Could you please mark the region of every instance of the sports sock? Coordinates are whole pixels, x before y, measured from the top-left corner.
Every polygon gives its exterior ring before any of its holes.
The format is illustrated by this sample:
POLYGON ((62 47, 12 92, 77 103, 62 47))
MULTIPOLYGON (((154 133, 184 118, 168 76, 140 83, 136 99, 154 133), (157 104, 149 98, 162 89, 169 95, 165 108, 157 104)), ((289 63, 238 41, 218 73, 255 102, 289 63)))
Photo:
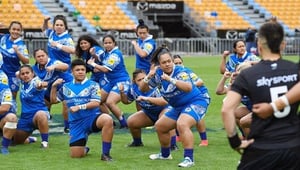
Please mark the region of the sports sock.
POLYGON ((184 157, 189 157, 193 162, 193 149, 184 149, 184 157))
POLYGON ((68 129, 69 127, 69 125, 68 120, 64 120, 64 127, 68 129))
POLYGON ((164 148, 165 147, 161 147, 161 152, 162 156, 166 158, 167 157, 170 155, 170 147, 164 148))
POLYGON ((171 146, 175 146, 176 144, 176 135, 175 135, 171 137, 171 141, 169 142, 171 142, 171 146))
POLYGON ((8 148, 9 144, 10 146, 11 140, 12 139, 9 139, 3 136, 2 139, 2 146, 6 148, 8 148))
POLYGON ((48 142, 48 135, 49 137, 48 133, 41 133, 41 137, 42 141, 44 141, 48 142))
POLYGON ((133 138, 134 145, 135 144, 141 144, 142 142, 141 138, 133 138))
POLYGON ((199 132, 199 133, 201 140, 207 140, 207 138, 206 131, 202 132, 199 132))
POLYGON ((109 155, 110 153, 111 146, 111 142, 106 142, 102 141, 102 153, 106 155, 109 155))

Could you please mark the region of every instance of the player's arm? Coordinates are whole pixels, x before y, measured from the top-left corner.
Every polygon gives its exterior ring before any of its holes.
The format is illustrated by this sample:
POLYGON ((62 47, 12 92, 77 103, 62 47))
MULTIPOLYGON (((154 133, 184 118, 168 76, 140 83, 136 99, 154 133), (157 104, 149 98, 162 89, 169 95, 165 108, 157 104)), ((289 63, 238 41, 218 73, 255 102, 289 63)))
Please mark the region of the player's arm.
POLYGON ((168 102, 162 97, 153 97, 139 96, 137 99, 137 101, 146 101, 154 105, 160 106, 164 106, 168 104, 168 102))
POLYGON ((163 79, 170 82, 170 83, 174 85, 179 89, 185 92, 190 92, 192 89, 192 83, 189 81, 180 80, 173 78, 172 78, 166 74, 164 74, 161 76, 162 78, 163 79))
POLYGON ((29 58, 24 56, 27 55, 23 52, 26 51, 28 50, 26 49, 22 49, 22 47, 20 48, 16 45, 14 45, 12 46, 20 61, 24 64, 29 64, 29 58), (20 51, 21 49, 22 51, 22 52, 20 51))
POLYGON ((140 48, 135 40, 134 40, 131 42, 137 54, 143 58, 148 56, 147 52, 145 51, 141 48, 140 48))
POLYGON ((300 100, 300 82, 295 85, 284 95, 280 97, 271 103, 262 103, 254 104, 252 110, 257 116, 264 119, 269 117, 276 111, 284 109, 287 106, 296 102, 300 100))
POLYGON ((69 66, 68 64, 58 61, 56 62, 54 62, 56 63, 50 66, 46 67, 46 69, 48 72, 51 71, 57 70, 58 71, 62 71, 63 72, 68 70, 69 66))
POLYGON ((222 95, 227 93, 228 89, 229 88, 225 87, 225 84, 228 78, 230 78, 231 73, 227 71, 223 74, 223 75, 219 82, 218 83, 216 90, 216 94, 218 95, 222 95))
POLYGON ((121 100, 123 104, 129 104, 133 102, 129 100, 128 99, 128 98, 124 91, 124 86, 125 85, 121 84, 120 83, 119 88, 121 100))
POLYGON ((95 62, 95 58, 92 58, 88 60, 87 63, 88 64, 92 66, 93 68, 105 73, 110 71, 110 70, 103 66, 96 63, 95 62))
POLYGON ((53 83, 51 87, 50 96, 50 102, 51 104, 55 104, 59 102, 57 98, 57 86, 63 83, 64 80, 60 78, 58 79, 54 82, 53 83))
POLYGON ((224 51, 222 57, 221 58, 221 62, 219 67, 221 75, 222 74, 224 74, 226 70, 226 60, 227 56, 231 53, 228 51, 224 51))
POLYGON ((43 32, 48 29, 48 22, 50 19, 50 17, 46 17, 43 22, 42 29, 41 27, 42 31, 43 32))
POLYGON ((239 105, 241 100, 241 96, 239 93, 232 91, 228 91, 226 98, 223 102, 222 111, 221 109, 222 114, 222 118, 223 122, 229 141, 231 147, 240 153, 240 149, 246 148, 247 147, 252 143, 255 141, 253 139, 241 141, 237 133, 236 128, 236 120, 234 112, 235 110, 239 105))

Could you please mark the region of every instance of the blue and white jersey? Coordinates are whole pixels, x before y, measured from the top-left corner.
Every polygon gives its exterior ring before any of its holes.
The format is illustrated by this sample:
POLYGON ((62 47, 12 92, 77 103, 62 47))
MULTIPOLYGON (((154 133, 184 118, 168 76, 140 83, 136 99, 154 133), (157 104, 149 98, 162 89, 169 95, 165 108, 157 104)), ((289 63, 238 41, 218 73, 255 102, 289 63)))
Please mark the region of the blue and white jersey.
POLYGON ((6 74, 0 69, 0 84, 3 84, 8 85, 9 83, 8 82, 8 78, 6 74))
POLYGON ((226 64, 226 69, 230 72, 234 72, 236 68, 236 66, 246 61, 260 61, 260 57, 259 59, 256 55, 254 55, 251 53, 245 52, 243 56, 241 58, 236 54, 234 54, 230 55, 228 60, 226 64))
MULTIPOLYGON (((77 106, 83 104, 85 104, 91 101, 96 101, 100 103, 101 99, 101 93, 99 85, 95 82, 86 78, 83 82, 79 83, 75 83, 75 81, 74 80, 70 82, 64 84, 62 88, 60 88, 57 94, 57 97, 59 101, 66 101, 67 107, 69 108, 73 106, 77 106)), ((100 112, 99 107, 97 107, 92 109, 80 110, 75 113, 68 112, 68 119, 70 123, 75 123, 75 122, 84 118, 92 116, 95 114, 100 114, 100 112)))
POLYGON ((150 35, 143 41, 142 39, 138 38, 137 43, 140 48, 147 53, 147 55, 146 57, 142 57, 137 54, 137 53, 135 54, 136 58, 136 68, 143 69, 147 74, 150 70, 151 64, 151 57, 156 48, 156 44, 155 40, 154 40, 152 35, 150 35))
POLYGON ((45 93, 45 89, 37 89, 37 84, 41 82, 41 81, 36 75, 30 82, 26 83, 22 81, 21 82, 20 92, 21 108, 21 118, 24 119, 28 119, 33 118, 37 111, 41 111, 41 110, 49 112, 48 111, 48 109, 45 103, 44 98, 45 93))
POLYGON ((44 68, 40 68, 39 64, 36 63, 36 64, 32 66, 33 69, 35 74, 43 81, 48 82, 48 87, 51 88, 52 83, 59 78, 61 78, 66 82, 72 81, 73 79, 73 77, 71 73, 67 71, 63 72, 64 71, 55 70, 48 72, 45 68, 56 64, 62 63, 63 62, 54 59, 48 58, 48 61, 44 68))
POLYGON ((28 50, 25 43, 22 39, 23 38, 19 38, 13 41, 10 40, 10 36, 9 34, 0 35, 0 51, 2 55, 3 59, 3 62, 2 69, 6 74, 9 77, 16 77, 15 73, 18 71, 20 66, 21 66, 19 56, 18 58, 17 54, 13 48, 15 45, 18 47, 18 50, 24 57, 29 58, 28 50))
POLYGON ((59 35, 57 35, 55 31, 52 29, 47 29, 45 32, 45 33, 48 38, 48 51, 50 58, 52 58, 63 62, 69 65, 71 64, 71 54, 68 53, 56 47, 51 46, 51 42, 55 41, 56 42, 63 45, 74 48, 74 43, 70 34, 69 35, 67 30, 63 33, 59 35))
POLYGON ((179 89, 174 85, 168 81, 160 79, 163 73, 163 71, 159 68, 158 68, 154 77, 150 79, 149 84, 152 87, 158 87, 162 96, 166 99, 171 106, 175 108, 177 107, 181 107, 188 104, 192 101, 199 100, 203 100, 203 99, 199 90, 193 83, 188 73, 188 70, 180 66, 174 66, 173 71, 170 76, 172 78, 186 82, 190 82, 191 83, 193 87, 191 91, 189 92, 185 92, 179 89))
MULTIPOLYGON (((11 105, 11 106, 8 112, 6 113, 16 113, 16 108, 14 106, 13 102, 13 98, 12 93, 8 85, 2 84, 0 82, 0 105, 7 104, 11 105)), ((6 114, 5 112, 4 114, 0 114, 0 121, 6 114)))
MULTIPOLYGON (((91 80, 98 82, 99 82, 106 79, 105 77, 105 73, 101 72, 94 72, 94 68, 91 65, 87 64, 86 65, 88 70, 92 71, 91 80)), ((98 46, 94 46, 91 48, 95 48, 95 55, 97 55, 97 57, 95 61, 98 65, 103 65, 103 61, 105 56, 104 49, 102 47, 98 46)), ((86 51, 85 51, 82 56, 82 57, 86 64, 88 60, 92 57, 90 53, 86 51)))
MULTIPOLYGON (((128 100, 131 102, 135 100, 140 96, 149 97, 162 97, 160 93, 158 88, 153 88, 146 92, 142 92, 136 84, 132 84, 132 85, 128 91, 127 96, 128 100)), ((155 105, 147 101, 137 101, 137 102, 141 107, 141 108, 145 110, 149 110, 151 113, 151 110, 162 110, 166 107, 165 106, 161 106, 155 105)))
MULTIPOLYGON (((204 85, 200 85, 202 86, 197 86, 199 90, 201 93, 201 97, 203 97, 209 105, 210 101, 210 98, 207 87, 204 85)), ((185 67, 194 85, 196 86, 196 83, 200 81, 203 82, 203 80, 196 74, 190 69, 185 67)))
POLYGON ((114 84, 118 82, 125 81, 129 81, 130 79, 130 77, 126 69, 123 56, 121 51, 117 48, 119 47, 115 47, 109 52, 105 52, 105 57, 103 62, 103 66, 109 70, 109 72, 105 73, 108 80, 111 84, 114 84))

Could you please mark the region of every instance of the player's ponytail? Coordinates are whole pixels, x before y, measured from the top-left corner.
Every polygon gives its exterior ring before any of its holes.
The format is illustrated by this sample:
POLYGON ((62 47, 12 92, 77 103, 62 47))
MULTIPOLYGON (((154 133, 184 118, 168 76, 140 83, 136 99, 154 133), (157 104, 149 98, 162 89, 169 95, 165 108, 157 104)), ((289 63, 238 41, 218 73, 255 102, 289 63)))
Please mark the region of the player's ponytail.
POLYGON ((164 54, 169 53, 172 58, 172 55, 171 55, 169 50, 166 45, 167 44, 162 44, 161 46, 156 49, 152 55, 151 62, 152 64, 159 65, 159 60, 160 56, 164 54))
POLYGON ((136 28, 136 32, 138 29, 142 29, 146 28, 148 32, 149 30, 149 29, 147 25, 145 23, 143 19, 139 19, 138 22, 138 24, 136 28))

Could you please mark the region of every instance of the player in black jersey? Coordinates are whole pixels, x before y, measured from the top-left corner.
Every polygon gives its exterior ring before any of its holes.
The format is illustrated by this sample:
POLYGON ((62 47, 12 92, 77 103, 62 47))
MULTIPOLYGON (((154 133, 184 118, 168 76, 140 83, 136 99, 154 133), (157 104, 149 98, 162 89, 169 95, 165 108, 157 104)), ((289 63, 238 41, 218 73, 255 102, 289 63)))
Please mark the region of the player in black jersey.
POLYGON ((281 58, 281 52, 284 47, 284 32, 282 26, 276 22, 267 22, 260 27, 258 34, 258 49, 262 59, 259 63, 249 68, 242 71, 231 86, 231 90, 227 93, 227 97, 223 104, 222 111, 223 122, 226 130, 231 147, 239 152, 243 149, 242 157, 237 169, 300 169, 300 120, 297 114, 297 110, 299 102, 289 105, 287 99, 281 100, 287 105, 282 110, 278 110, 280 104, 272 103, 273 107, 275 111, 272 116, 262 119, 256 113, 253 109, 252 122, 250 128, 250 132, 247 140, 240 140, 237 134, 234 114, 234 110, 240 105, 241 97, 245 95, 249 97, 253 104, 266 102, 268 103, 274 101, 279 97, 286 93, 290 89, 299 82, 299 70, 298 65, 294 63, 281 58))

